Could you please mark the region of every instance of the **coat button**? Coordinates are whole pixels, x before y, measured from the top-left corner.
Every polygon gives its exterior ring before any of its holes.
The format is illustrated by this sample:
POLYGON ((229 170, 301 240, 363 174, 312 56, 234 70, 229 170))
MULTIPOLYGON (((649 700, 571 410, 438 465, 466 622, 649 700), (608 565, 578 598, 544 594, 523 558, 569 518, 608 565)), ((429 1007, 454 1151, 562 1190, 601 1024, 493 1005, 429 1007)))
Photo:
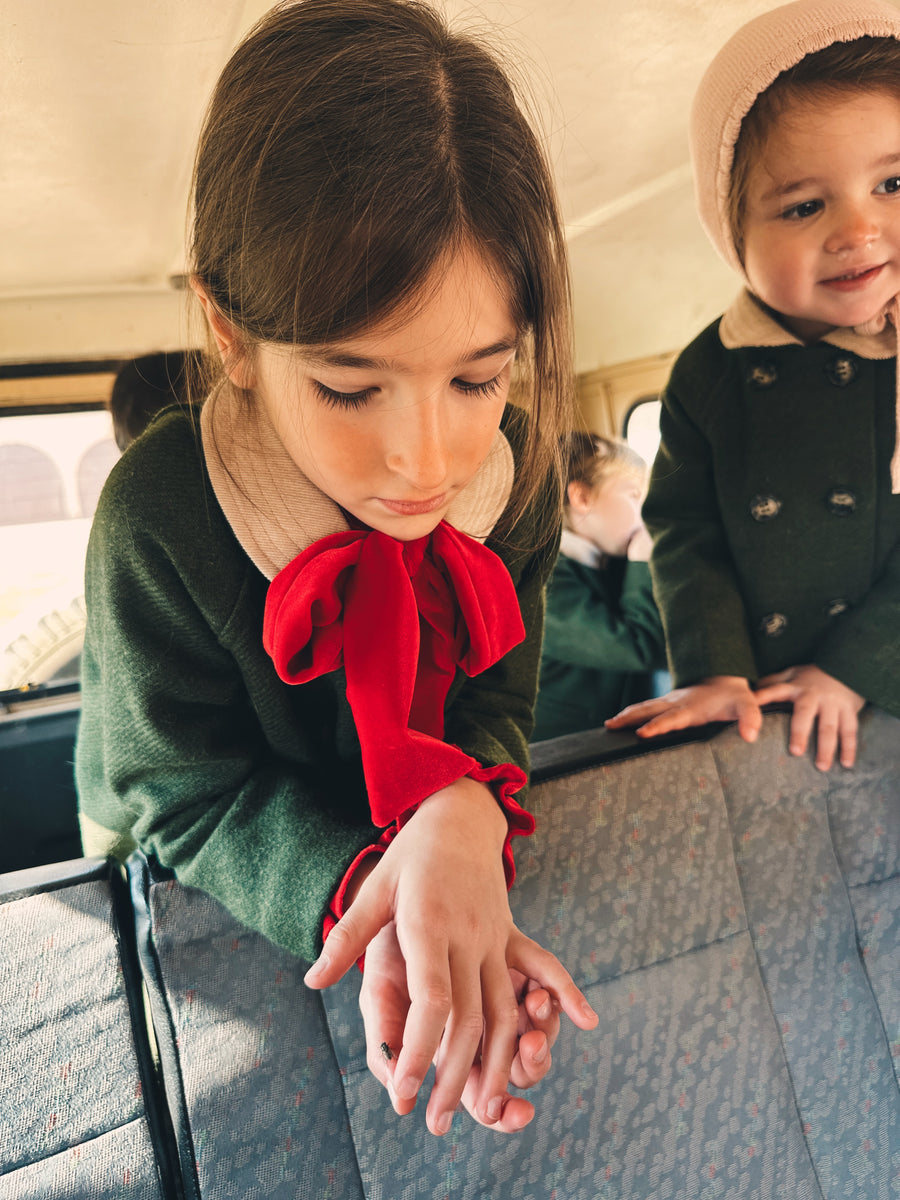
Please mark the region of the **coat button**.
POLYGON ((849 516, 855 511, 857 504, 857 496, 847 488, 835 487, 828 492, 826 499, 827 508, 833 515, 842 516, 849 516))
POLYGON ((748 383, 753 387, 759 389, 764 389, 770 387, 776 382, 778 377, 776 368, 770 363, 759 363, 750 370, 747 379, 748 383))
POLYGON ((835 598, 827 603, 824 608, 825 615, 829 617, 836 617, 847 611, 850 606, 849 601, 843 598, 835 598))
POLYGON ((854 358, 846 355, 839 355, 831 360, 825 367, 826 377, 833 386, 840 387, 846 386, 854 381, 858 373, 858 367, 854 358))
POLYGON ((772 519, 777 516, 782 507, 782 501, 774 495, 768 494, 757 494, 750 503, 750 514, 756 522, 764 522, 772 519))
POLYGON ((776 637, 782 634, 788 625, 788 619, 784 614, 775 612, 763 617, 760 623, 760 631, 769 637, 776 637))

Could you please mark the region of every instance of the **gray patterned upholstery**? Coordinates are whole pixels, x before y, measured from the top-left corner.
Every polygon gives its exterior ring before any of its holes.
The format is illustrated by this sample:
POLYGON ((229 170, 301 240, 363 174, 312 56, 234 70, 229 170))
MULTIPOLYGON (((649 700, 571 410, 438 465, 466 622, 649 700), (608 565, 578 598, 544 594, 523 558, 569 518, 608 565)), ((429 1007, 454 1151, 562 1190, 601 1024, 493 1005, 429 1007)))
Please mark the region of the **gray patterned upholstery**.
MULTIPOLYGON (((320 996, 303 988, 301 964, 234 921, 213 899, 178 884, 136 856, 129 865, 142 957, 187 1197, 205 1200, 338 1200, 891 1200, 900 1195, 900 721, 869 710, 862 719, 860 762, 852 771, 817 772, 810 759, 787 754, 787 715, 768 715, 758 744, 748 747, 730 727, 710 739, 566 771, 532 789, 539 833, 519 847, 513 906, 520 925, 560 956, 602 1017, 591 1035, 563 1026, 549 1078, 532 1094, 539 1113, 524 1133, 511 1138, 485 1130, 460 1113, 444 1140, 428 1135, 421 1110, 399 1119, 366 1069, 356 972, 320 996)), ((11 986, 28 1019, 4 1002, 0 1040, 2 1115, 0 1197, 155 1196, 146 1135, 125 1034, 108 913, 94 884, 30 902, 21 930, 3 918, 15 905, 0 905, 4 1001, 11 986), (56 1006, 41 992, 38 1022, 29 999, 33 978, 64 977, 56 1006), (92 1191, 72 1191, 71 1147, 90 1158, 92 1191), (25 1059, 47 1064, 39 1082, 11 1079, 9 1065, 25 1059), (98 992, 75 1004, 72 980, 87 975, 98 992), (81 1072, 78 1089, 56 1067, 71 1060, 81 1072), (116 1190, 110 1182, 126 1163, 134 1174, 116 1190), (65 1114, 64 1129, 48 1124, 47 1111, 65 1114), (115 1103, 120 1121, 103 1123, 115 1103)))
POLYGON ((114 918, 110 879, 103 864, 60 890, 20 896, 14 888, 28 872, 5 876, 6 892, 0 887, 0 1199, 18 1200, 157 1200, 163 1193, 149 1131, 114 918))
POLYGON ((593 1035, 563 1028, 550 1075, 534 1096, 539 1114, 523 1135, 507 1138, 477 1126, 462 1114, 444 1140, 428 1135, 421 1112, 398 1119, 366 1068, 355 973, 321 996, 324 1004, 300 985, 302 967, 238 926, 210 900, 170 882, 150 885, 152 926, 176 1036, 204 1197, 362 1196, 377 1200, 509 1198, 513 1200, 703 1200, 724 1197, 759 1200, 883 1200, 900 1195, 900 1098, 891 1057, 900 1047, 900 722, 871 711, 864 716, 860 767, 826 774, 786 752, 787 716, 770 715, 758 744, 747 747, 730 728, 711 739, 565 775, 533 789, 539 833, 518 851, 519 873, 512 900, 519 924, 562 958, 602 1016, 593 1035))

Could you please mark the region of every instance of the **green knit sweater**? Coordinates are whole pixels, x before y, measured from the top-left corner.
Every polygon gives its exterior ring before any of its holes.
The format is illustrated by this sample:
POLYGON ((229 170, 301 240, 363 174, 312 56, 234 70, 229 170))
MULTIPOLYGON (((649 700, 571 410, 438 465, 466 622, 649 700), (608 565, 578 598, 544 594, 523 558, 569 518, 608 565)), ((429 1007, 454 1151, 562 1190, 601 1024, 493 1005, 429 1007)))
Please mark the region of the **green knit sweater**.
MULTIPOLYGON (((239 919, 309 961, 319 953, 323 917, 337 885, 356 853, 374 840, 356 732, 341 671, 297 687, 280 682, 260 640, 268 582, 239 545, 211 489, 194 424, 187 414, 169 409, 124 456, 111 474, 98 506, 87 554, 86 587, 88 622, 82 666, 82 718, 75 760, 83 826, 95 844, 99 833, 112 853, 123 856, 137 844, 174 870, 181 881, 216 896, 239 919)), ((527 770, 543 619, 543 588, 557 545, 518 551, 488 540, 511 571, 528 637, 497 664, 473 680, 458 673, 445 706, 445 737, 488 767, 511 761, 527 770)), ((522 414, 508 407, 502 426, 517 459, 524 431, 522 414)), ((516 546, 533 547, 537 537, 532 513, 513 532, 516 546)))

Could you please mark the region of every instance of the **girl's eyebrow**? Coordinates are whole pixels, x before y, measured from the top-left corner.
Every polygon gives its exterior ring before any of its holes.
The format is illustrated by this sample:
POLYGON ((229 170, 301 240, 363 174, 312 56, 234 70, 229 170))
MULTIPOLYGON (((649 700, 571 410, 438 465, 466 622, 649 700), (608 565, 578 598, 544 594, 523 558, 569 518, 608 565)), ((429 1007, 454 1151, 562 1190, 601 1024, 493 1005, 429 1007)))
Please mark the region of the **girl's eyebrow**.
MULTIPOLYGON (((311 364, 351 369, 394 371, 399 369, 391 360, 354 354, 345 351, 313 348, 306 351, 304 355, 311 364)), ((461 358, 461 362, 470 363, 493 357, 500 354, 516 350, 519 344, 519 337, 502 339, 489 345, 467 353, 461 358)))

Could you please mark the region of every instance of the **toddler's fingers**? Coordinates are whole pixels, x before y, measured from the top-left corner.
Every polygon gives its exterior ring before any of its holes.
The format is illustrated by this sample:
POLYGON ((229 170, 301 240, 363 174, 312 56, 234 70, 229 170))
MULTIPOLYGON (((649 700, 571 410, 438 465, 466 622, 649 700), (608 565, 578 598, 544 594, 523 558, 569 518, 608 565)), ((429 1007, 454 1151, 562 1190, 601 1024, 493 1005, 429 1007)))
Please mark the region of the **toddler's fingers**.
POLYGON ((671 704, 663 698, 655 700, 645 701, 630 705, 612 717, 605 720, 604 725, 609 729, 626 728, 637 725, 646 720, 665 711, 671 704))
POLYGON ((820 712, 818 719, 815 764, 819 770, 826 771, 830 769, 833 763, 838 743, 839 724, 837 713, 824 714, 820 712))
POLYGON ((802 755, 806 752, 810 735, 816 714, 816 706, 801 695, 796 701, 791 721, 789 739, 789 750, 792 755, 802 755))
POLYGON ((858 719, 856 714, 843 712, 841 716, 840 725, 840 748, 839 761, 843 767, 850 768, 855 764, 858 744, 858 719))

